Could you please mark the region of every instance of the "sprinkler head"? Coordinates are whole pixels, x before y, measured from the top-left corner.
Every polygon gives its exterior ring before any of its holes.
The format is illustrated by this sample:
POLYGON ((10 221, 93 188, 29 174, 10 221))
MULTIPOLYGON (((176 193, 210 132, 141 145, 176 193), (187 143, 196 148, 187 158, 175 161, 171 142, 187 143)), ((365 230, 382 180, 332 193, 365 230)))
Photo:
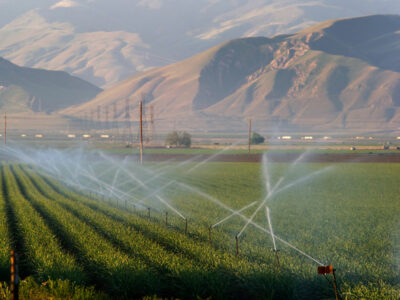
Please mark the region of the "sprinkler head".
POLYGON ((335 271, 332 265, 327 265, 329 266, 318 266, 318 274, 323 275, 327 274, 331 274, 335 271))

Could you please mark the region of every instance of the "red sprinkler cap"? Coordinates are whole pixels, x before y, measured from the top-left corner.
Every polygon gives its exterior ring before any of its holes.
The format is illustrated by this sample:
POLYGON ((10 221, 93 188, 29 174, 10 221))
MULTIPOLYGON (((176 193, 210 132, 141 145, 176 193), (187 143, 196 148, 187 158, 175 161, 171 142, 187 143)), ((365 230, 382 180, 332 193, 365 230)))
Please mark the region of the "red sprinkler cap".
POLYGON ((325 274, 332 274, 334 270, 332 265, 327 265, 329 266, 318 266, 318 274, 324 275, 325 274))

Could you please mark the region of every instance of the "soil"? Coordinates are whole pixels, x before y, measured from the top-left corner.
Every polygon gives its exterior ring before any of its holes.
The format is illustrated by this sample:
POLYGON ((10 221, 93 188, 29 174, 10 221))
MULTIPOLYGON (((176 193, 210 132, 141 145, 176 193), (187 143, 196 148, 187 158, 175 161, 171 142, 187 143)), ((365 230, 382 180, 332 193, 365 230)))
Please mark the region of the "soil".
MULTIPOLYGON (((300 162, 315 163, 400 163, 400 153, 390 153, 386 154, 382 153, 376 154, 377 153, 370 154, 364 153, 360 154, 354 153, 339 153, 337 154, 331 153, 325 154, 311 154, 303 158, 300 162)), ((144 162, 182 161, 191 160, 195 162, 198 161, 219 162, 249 162, 258 163, 262 161, 262 154, 223 154, 219 155, 205 154, 198 155, 190 154, 145 154, 143 158, 144 162)), ((289 163, 298 159, 301 153, 272 153, 268 155, 268 162, 285 163, 289 163)))

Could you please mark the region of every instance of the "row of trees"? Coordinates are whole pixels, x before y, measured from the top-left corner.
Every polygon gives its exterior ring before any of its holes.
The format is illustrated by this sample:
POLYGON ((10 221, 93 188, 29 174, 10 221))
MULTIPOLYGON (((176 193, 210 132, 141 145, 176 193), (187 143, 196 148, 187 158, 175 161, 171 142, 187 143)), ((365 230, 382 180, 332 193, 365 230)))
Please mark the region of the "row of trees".
MULTIPOLYGON (((185 132, 179 132, 176 131, 169 133, 165 141, 166 146, 186 147, 190 147, 191 145, 191 136, 189 133, 185 132)), ((255 132, 253 132, 251 138, 251 144, 260 144, 264 143, 265 139, 264 137, 259 134, 255 132)))

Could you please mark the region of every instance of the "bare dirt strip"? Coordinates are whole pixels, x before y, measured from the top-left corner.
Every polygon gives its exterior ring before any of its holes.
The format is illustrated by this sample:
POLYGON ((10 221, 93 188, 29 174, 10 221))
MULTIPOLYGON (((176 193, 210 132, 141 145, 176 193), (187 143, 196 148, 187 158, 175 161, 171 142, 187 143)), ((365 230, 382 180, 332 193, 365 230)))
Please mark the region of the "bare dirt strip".
MULTIPOLYGON (((310 163, 400 163, 400 153, 377 154, 359 153, 331 153, 311 154, 311 153, 302 157, 301 162, 310 163)), ((144 162, 158 162, 171 161, 179 162, 189 160, 196 162, 200 161, 217 162, 249 162, 258 163, 262 162, 263 154, 222 154, 218 155, 206 154, 197 155, 193 154, 145 154, 143 158, 144 162)), ((289 163, 294 161, 300 157, 301 153, 271 153, 267 156, 269 162, 282 163, 289 163)))

